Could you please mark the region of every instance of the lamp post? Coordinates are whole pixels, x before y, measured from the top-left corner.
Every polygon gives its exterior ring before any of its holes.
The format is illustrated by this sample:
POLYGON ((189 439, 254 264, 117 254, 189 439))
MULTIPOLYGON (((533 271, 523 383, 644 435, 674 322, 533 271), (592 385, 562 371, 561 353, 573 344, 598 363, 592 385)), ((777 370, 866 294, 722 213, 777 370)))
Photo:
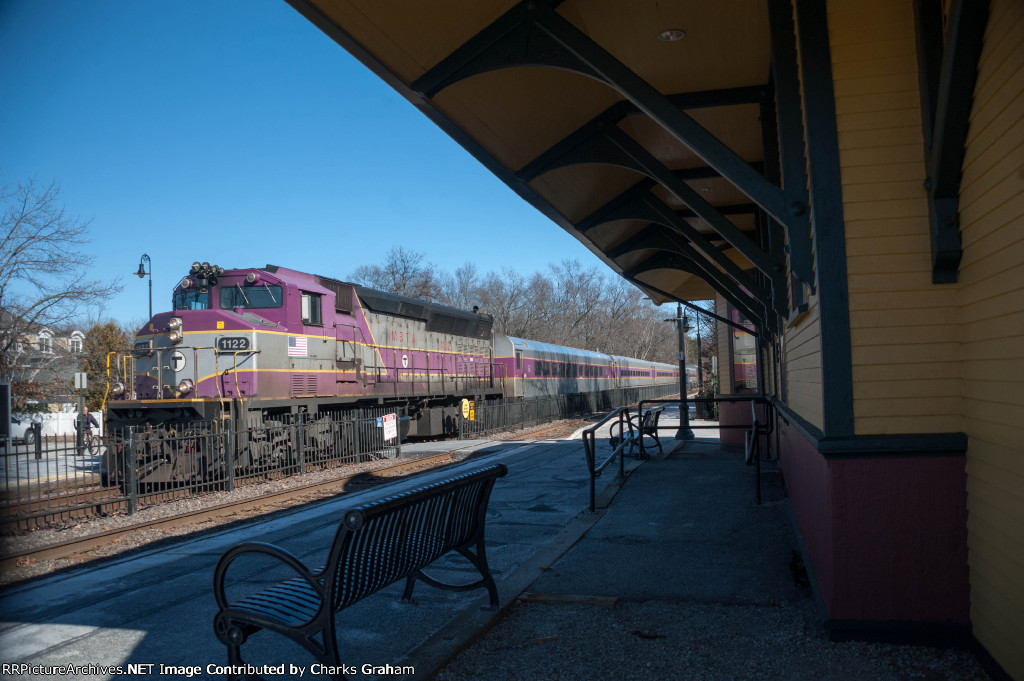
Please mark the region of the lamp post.
POLYGON ((695 436, 689 424, 688 403, 688 380, 685 363, 685 334, 690 330, 689 319, 683 314, 681 304, 677 304, 677 314, 675 318, 666 319, 667 322, 673 322, 677 323, 679 350, 678 354, 680 378, 680 424, 675 437, 678 440, 693 440, 695 436))
MULTIPOLYGON (((697 369, 698 391, 698 397, 707 397, 703 392, 704 388, 703 369, 703 361, 701 337, 701 318, 699 312, 695 312, 696 319, 697 343, 697 369)), ((703 401, 697 403, 697 418, 703 419, 707 417, 706 411, 708 404, 703 401)))
POLYGON ((152 319, 152 281, 151 260, 149 254, 143 254, 140 259, 138 271, 135 274, 141 279, 149 275, 149 319, 152 319), (146 270, 145 265, 149 264, 149 271, 146 270))

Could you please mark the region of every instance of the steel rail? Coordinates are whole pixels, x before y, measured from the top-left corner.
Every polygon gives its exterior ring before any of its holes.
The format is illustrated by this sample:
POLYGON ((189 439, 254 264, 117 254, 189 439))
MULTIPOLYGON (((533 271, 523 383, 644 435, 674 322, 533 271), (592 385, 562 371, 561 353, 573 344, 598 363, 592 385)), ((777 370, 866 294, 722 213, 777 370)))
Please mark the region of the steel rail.
MULTIPOLYGON (((65 558, 83 554, 100 547, 115 543, 122 537, 136 531, 150 529, 170 529, 228 517, 244 511, 286 501, 291 501, 300 496, 321 493, 350 483, 355 479, 371 473, 388 473, 390 477, 403 470, 427 467, 436 468, 452 460, 449 452, 368 471, 358 472, 328 481, 307 484, 278 492, 216 505, 170 517, 157 519, 48 545, 0 555, 0 570, 5 571, 38 561, 65 558)), ((274 509, 267 512, 272 513, 281 509, 274 509)))

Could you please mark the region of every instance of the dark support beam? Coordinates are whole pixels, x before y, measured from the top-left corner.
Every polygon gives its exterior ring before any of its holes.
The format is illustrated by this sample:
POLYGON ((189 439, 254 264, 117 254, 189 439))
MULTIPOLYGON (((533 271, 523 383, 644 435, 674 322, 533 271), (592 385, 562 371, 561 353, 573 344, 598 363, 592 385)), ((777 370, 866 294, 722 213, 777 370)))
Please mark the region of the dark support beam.
MULTIPOLYGON (((662 185, 707 223, 722 237, 769 277, 781 276, 784 271, 784 263, 781 258, 773 259, 696 191, 682 180, 641 145, 617 126, 599 121, 578 130, 550 150, 534 163, 530 163, 531 173, 542 169, 538 164, 543 161, 543 170, 572 164, 599 163, 620 166, 646 175, 662 185)), ((518 176, 525 182, 530 176, 529 172, 518 176)))
POLYGON ((650 284, 634 277, 629 277, 624 274, 621 276, 640 288, 653 292, 671 301, 678 302, 687 307, 704 315, 715 319, 733 328, 751 335, 755 335, 755 332, 746 326, 733 321, 721 316, 709 312, 687 301, 679 299, 678 297, 650 284))
POLYGON ((684 256, 671 252, 660 252, 646 259, 623 274, 628 279, 634 279, 640 274, 658 269, 670 269, 684 271, 701 278, 735 307, 742 312, 760 328, 764 318, 742 300, 735 297, 731 291, 720 288, 719 284, 704 277, 704 273, 699 265, 684 256))
POLYGON ((676 251, 682 254, 692 265, 691 271, 701 278, 726 299, 732 305, 743 312, 749 319, 755 320, 759 327, 764 327, 771 319, 770 314, 764 300, 753 298, 742 290, 687 244, 681 242, 670 235, 670 239, 675 241, 674 247, 676 251))
MULTIPOLYGON (((780 162, 775 101, 770 95, 761 104, 761 119, 766 179, 776 184, 780 182, 780 162)), ((785 258, 783 254, 787 249, 784 227, 761 210, 758 217, 759 221, 764 221, 767 226, 769 244, 768 249, 777 258, 785 258)), ((788 286, 788 277, 784 276, 773 280, 773 292, 776 312, 787 319, 793 306, 788 286)), ((789 271, 793 272, 794 260, 792 255, 789 260, 789 271)))
POLYGON ((934 140, 934 127, 943 57, 943 14, 942 0, 914 0, 914 7, 918 69, 919 91, 921 104, 922 130, 924 136, 926 160, 934 140))
MULTIPOLYGON (((721 215, 746 215, 755 214, 760 211, 759 207, 755 204, 751 203, 742 203, 740 204, 732 204, 715 206, 716 211, 721 215)), ((700 217, 693 211, 688 209, 676 211, 677 216, 685 219, 696 218, 700 217)))
POLYGON ((655 184, 651 179, 645 178, 609 201, 575 224, 575 229, 584 235, 598 225, 619 220, 627 220, 656 221, 661 214, 649 204, 643 200, 645 196, 650 196, 650 190, 655 184))
POLYGON ((730 149, 682 111, 678 106, 634 73, 560 15, 541 3, 528 2, 519 4, 457 49, 414 83, 412 88, 429 98, 445 87, 466 77, 488 71, 516 66, 544 66, 569 70, 601 81, 618 91, 636 107, 696 154, 776 219, 787 226, 794 217, 781 190, 768 182, 730 149))
POLYGON ((749 260, 758 269, 771 276, 783 267, 782 262, 774 261, 737 227, 720 213, 695 190, 677 178, 673 173, 637 142, 617 128, 607 133, 613 140, 642 170, 645 174, 659 182, 677 198, 684 203, 700 218, 709 224, 712 228, 716 232, 749 260))
MULTIPOLYGON (((769 0, 768 4, 772 49, 772 84, 774 100, 769 103, 762 102, 762 115, 769 104, 774 124, 764 139, 767 149, 769 139, 775 141, 774 167, 765 157, 765 173, 768 180, 783 187, 785 198, 796 219, 784 226, 789 247, 789 269, 813 288, 814 282, 807 186, 805 143, 792 0, 769 0)), ((766 123, 762 117, 763 130, 766 123)))
POLYGON ((640 250, 651 249, 659 249, 664 250, 668 249, 668 244, 664 237, 664 227, 656 226, 652 224, 642 229, 635 234, 629 237, 616 246, 606 251, 606 255, 614 260, 626 254, 640 250))
POLYGON ((587 224, 589 230, 601 222, 626 219, 639 220, 660 224, 676 232, 689 242, 706 258, 724 271, 732 280, 755 296, 767 300, 770 294, 726 256, 690 224, 641 185, 637 185, 611 201, 578 224, 587 224))
POLYGON ((798 36, 800 49, 810 188, 816 269, 818 274, 819 321, 821 341, 823 432, 830 437, 854 435, 852 359, 845 232, 829 34, 826 7, 820 0, 796 0, 798 36))
POLYGON ((962 254, 958 213, 963 160, 979 60, 988 18, 989 0, 950 0, 948 12, 944 48, 941 52, 941 68, 936 63, 942 39, 941 3, 936 0, 915 0, 922 120, 926 146, 926 189, 928 194, 933 273, 933 283, 952 283, 957 281, 959 264, 962 254))
MULTIPOLYGON (((615 248, 606 252, 609 257, 616 258, 627 253, 643 250, 654 250, 670 252, 683 256, 693 263, 695 269, 687 270, 698 276, 730 300, 742 300, 745 314, 761 307, 763 303, 750 298, 737 284, 693 249, 680 235, 667 231, 664 227, 651 225, 631 237, 615 248)), ((763 316, 758 314, 760 320, 763 316)))
POLYGON ((567 49, 587 66, 581 73, 594 73, 601 80, 620 92, 650 118, 734 184, 741 191, 779 221, 788 224, 793 217, 780 189, 771 185, 759 174, 751 170, 746 162, 653 87, 634 73, 560 15, 546 8, 537 8, 531 15, 532 20, 559 45, 567 49))

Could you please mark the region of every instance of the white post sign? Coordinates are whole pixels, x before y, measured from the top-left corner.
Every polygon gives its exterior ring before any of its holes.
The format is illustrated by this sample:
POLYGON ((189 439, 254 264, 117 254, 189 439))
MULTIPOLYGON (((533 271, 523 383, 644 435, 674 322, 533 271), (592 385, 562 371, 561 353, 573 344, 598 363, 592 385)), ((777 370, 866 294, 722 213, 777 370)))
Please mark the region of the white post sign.
POLYGON ((84 372, 76 372, 74 375, 74 386, 76 390, 85 390, 87 387, 87 374, 84 372))
POLYGON ((383 437, 386 442, 397 437, 397 423, 396 414, 392 413, 383 416, 383 437))

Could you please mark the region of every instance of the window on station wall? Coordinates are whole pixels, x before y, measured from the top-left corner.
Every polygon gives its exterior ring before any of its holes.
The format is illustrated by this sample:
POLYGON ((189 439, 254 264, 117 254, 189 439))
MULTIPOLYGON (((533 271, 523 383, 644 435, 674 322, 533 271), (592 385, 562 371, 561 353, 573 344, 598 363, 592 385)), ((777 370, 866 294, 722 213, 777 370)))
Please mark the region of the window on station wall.
MULTIPOLYGON (((732 336, 732 355, 734 384, 733 389, 735 393, 758 393, 757 360, 757 354, 756 339, 754 335, 734 328, 731 330, 732 336)), ((731 310, 733 321, 753 329, 751 322, 736 310, 731 310)))

